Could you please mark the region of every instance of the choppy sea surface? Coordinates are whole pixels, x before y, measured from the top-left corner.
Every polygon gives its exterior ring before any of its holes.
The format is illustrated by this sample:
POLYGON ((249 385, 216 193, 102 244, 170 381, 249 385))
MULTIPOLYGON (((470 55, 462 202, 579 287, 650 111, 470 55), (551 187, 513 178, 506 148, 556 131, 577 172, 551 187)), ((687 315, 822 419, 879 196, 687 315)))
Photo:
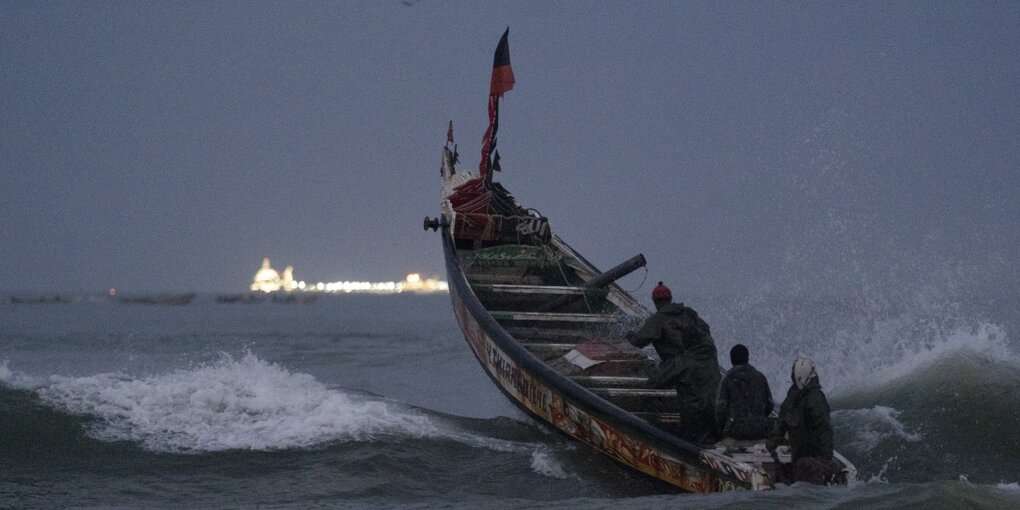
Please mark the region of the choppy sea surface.
POLYGON ((833 299, 716 299, 690 303, 711 323, 724 367, 730 345, 740 342, 750 346, 753 363, 766 373, 778 400, 787 392, 789 363, 800 354, 814 358, 834 411, 836 448, 856 464, 862 481, 853 487, 781 486, 772 492, 683 495, 543 428, 512 407, 477 365, 455 322, 447 296, 327 296, 311 304, 226 304, 201 294, 186 307, 126 304, 82 296, 70 304, 0 304, 0 508, 536 508, 621 509, 666 508, 1020 508, 1020 387, 1015 302, 999 303, 992 313, 908 304, 901 306, 833 299))

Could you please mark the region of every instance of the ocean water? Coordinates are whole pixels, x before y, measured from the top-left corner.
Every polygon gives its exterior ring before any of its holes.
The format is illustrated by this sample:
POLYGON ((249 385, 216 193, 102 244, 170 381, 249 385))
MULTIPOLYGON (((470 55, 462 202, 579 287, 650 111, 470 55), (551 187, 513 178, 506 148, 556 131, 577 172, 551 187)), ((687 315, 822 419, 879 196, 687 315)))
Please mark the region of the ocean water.
POLYGON ((912 304, 880 307, 850 300, 705 299, 692 303, 712 325, 724 366, 729 346, 740 341, 751 347, 752 362, 767 374, 777 399, 786 394, 789 362, 800 354, 813 356, 833 407, 837 449, 857 464, 862 481, 853 487, 781 486, 772 492, 683 495, 552 433, 515 410, 480 369, 462 338, 446 296, 326 296, 312 304, 221 304, 202 294, 189 305, 177 307, 120 304, 96 298, 64 304, 0 304, 0 508, 664 508, 1020 508, 1020 364, 1017 359, 1015 302, 995 313, 912 304))

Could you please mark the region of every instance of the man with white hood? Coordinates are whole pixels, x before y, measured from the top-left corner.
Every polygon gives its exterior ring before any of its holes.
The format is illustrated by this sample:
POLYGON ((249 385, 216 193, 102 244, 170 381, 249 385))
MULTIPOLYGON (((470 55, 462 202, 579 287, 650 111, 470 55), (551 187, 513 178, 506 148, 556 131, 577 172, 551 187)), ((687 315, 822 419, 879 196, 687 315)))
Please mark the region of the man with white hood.
POLYGON ((792 459, 794 481, 804 481, 817 484, 826 484, 837 471, 838 465, 833 459, 833 432, 830 420, 830 410, 826 397, 822 391, 814 363, 808 358, 798 358, 793 364, 791 376, 793 383, 780 409, 776 430, 767 444, 769 449, 774 451, 777 445, 784 437, 788 436, 792 459))

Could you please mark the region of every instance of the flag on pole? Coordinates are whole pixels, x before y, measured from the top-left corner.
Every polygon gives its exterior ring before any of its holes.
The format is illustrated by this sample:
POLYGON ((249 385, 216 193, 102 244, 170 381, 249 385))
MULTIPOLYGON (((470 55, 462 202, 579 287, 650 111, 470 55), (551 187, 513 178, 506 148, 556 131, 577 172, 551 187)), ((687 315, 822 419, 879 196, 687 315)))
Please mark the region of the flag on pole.
POLYGON ((515 81, 512 69, 510 63, 510 57, 508 43, 509 26, 502 36, 498 44, 494 57, 494 61, 490 87, 490 96, 502 97, 504 93, 513 89, 515 81))
POLYGON ((510 63, 508 42, 509 26, 499 41, 494 57, 494 61, 490 85, 490 92, 488 109, 489 115, 489 125, 484 135, 479 168, 480 176, 485 177, 492 166, 490 155, 496 144, 496 135, 498 128, 498 101, 504 93, 512 90, 515 81, 510 63))

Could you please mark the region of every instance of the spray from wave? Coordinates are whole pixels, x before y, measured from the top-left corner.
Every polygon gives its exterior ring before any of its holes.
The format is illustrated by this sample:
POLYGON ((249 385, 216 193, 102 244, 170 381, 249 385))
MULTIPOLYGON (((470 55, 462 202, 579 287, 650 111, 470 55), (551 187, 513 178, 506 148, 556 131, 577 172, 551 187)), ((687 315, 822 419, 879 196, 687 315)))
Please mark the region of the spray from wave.
POLYGON ((536 449, 532 454, 531 467, 534 472, 553 478, 564 479, 569 478, 561 463, 554 459, 548 450, 544 449, 536 449))
POLYGON ((89 432, 92 437, 106 441, 135 441, 150 450, 168 452, 196 452, 238 449, 264 450, 308 447, 332 441, 361 441, 385 434, 396 434, 420 437, 437 434, 437 429, 427 416, 398 409, 390 404, 328 389, 309 375, 291 373, 277 365, 268 363, 249 353, 238 360, 226 355, 217 362, 190 370, 179 370, 167 374, 141 378, 132 378, 116 374, 103 374, 76 378, 52 376, 49 384, 37 391, 42 401, 65 411, 95 418, 89 432))
POLYGON ((749 292, 704 305, 723 360, 732 344, 748 345, 752 363, 768 377, 778 402, 790 385, 790 367, 795 358, 805 356, 815 361, 823 388, 833 406, 836 447, 854 461, 865 477, 878 473, 893 480, 954 480, 963 472, 984 483, 1013 482, 1020 457, 1020 440, 1015 433, 1020 421, 1020 340, 1015 333, 1020 330, 1016 228, 1000 214, 980 215, 967 222, 941 215, 948 210, 937 206, 924 212, 900 193, 890 193, 897 171, 870 149, 865 132, 872 128, 852 111, 829 111, 798 140, 791 140, 782 171, 763 176, 786 195, 767 216, 772 241, 759 252, 758 271, 748 281, 749 292))
MULTIPOLYGON (((1020 344, 1009 339, 1010 331, 1020 326, 1016 312, 1019 268, 1006 240, 1017 238, 1012 223, 1002 224, 1003 216, 995 214, 957 229, 958 217, 943 217, 943 207, 921 213, 918 204, 907 201, 889 185, 897 171, 912 171, 893 168, 869 144, 874 127, 852 109, 832 109, 806 124, 801 136, 790 139, 784 159, 776 163, 783 171, 762 173, 763 186, 773 186, 781 196, 766 215, 771 241, 758 252, 758 270, 748 283, 751 291, 716 307, 710 319, 722 352, 735 343, 745 343, 751 348, 752 362, 777 382, 788 383, 791 362, 800 355, 816 361, 824 388, 837 393, 887 383, 961 350, 971 350, 1000 360, 1016 362, 1020 344)), ((781 386, 773 391, 780 397, 785 393, 781 386)))

